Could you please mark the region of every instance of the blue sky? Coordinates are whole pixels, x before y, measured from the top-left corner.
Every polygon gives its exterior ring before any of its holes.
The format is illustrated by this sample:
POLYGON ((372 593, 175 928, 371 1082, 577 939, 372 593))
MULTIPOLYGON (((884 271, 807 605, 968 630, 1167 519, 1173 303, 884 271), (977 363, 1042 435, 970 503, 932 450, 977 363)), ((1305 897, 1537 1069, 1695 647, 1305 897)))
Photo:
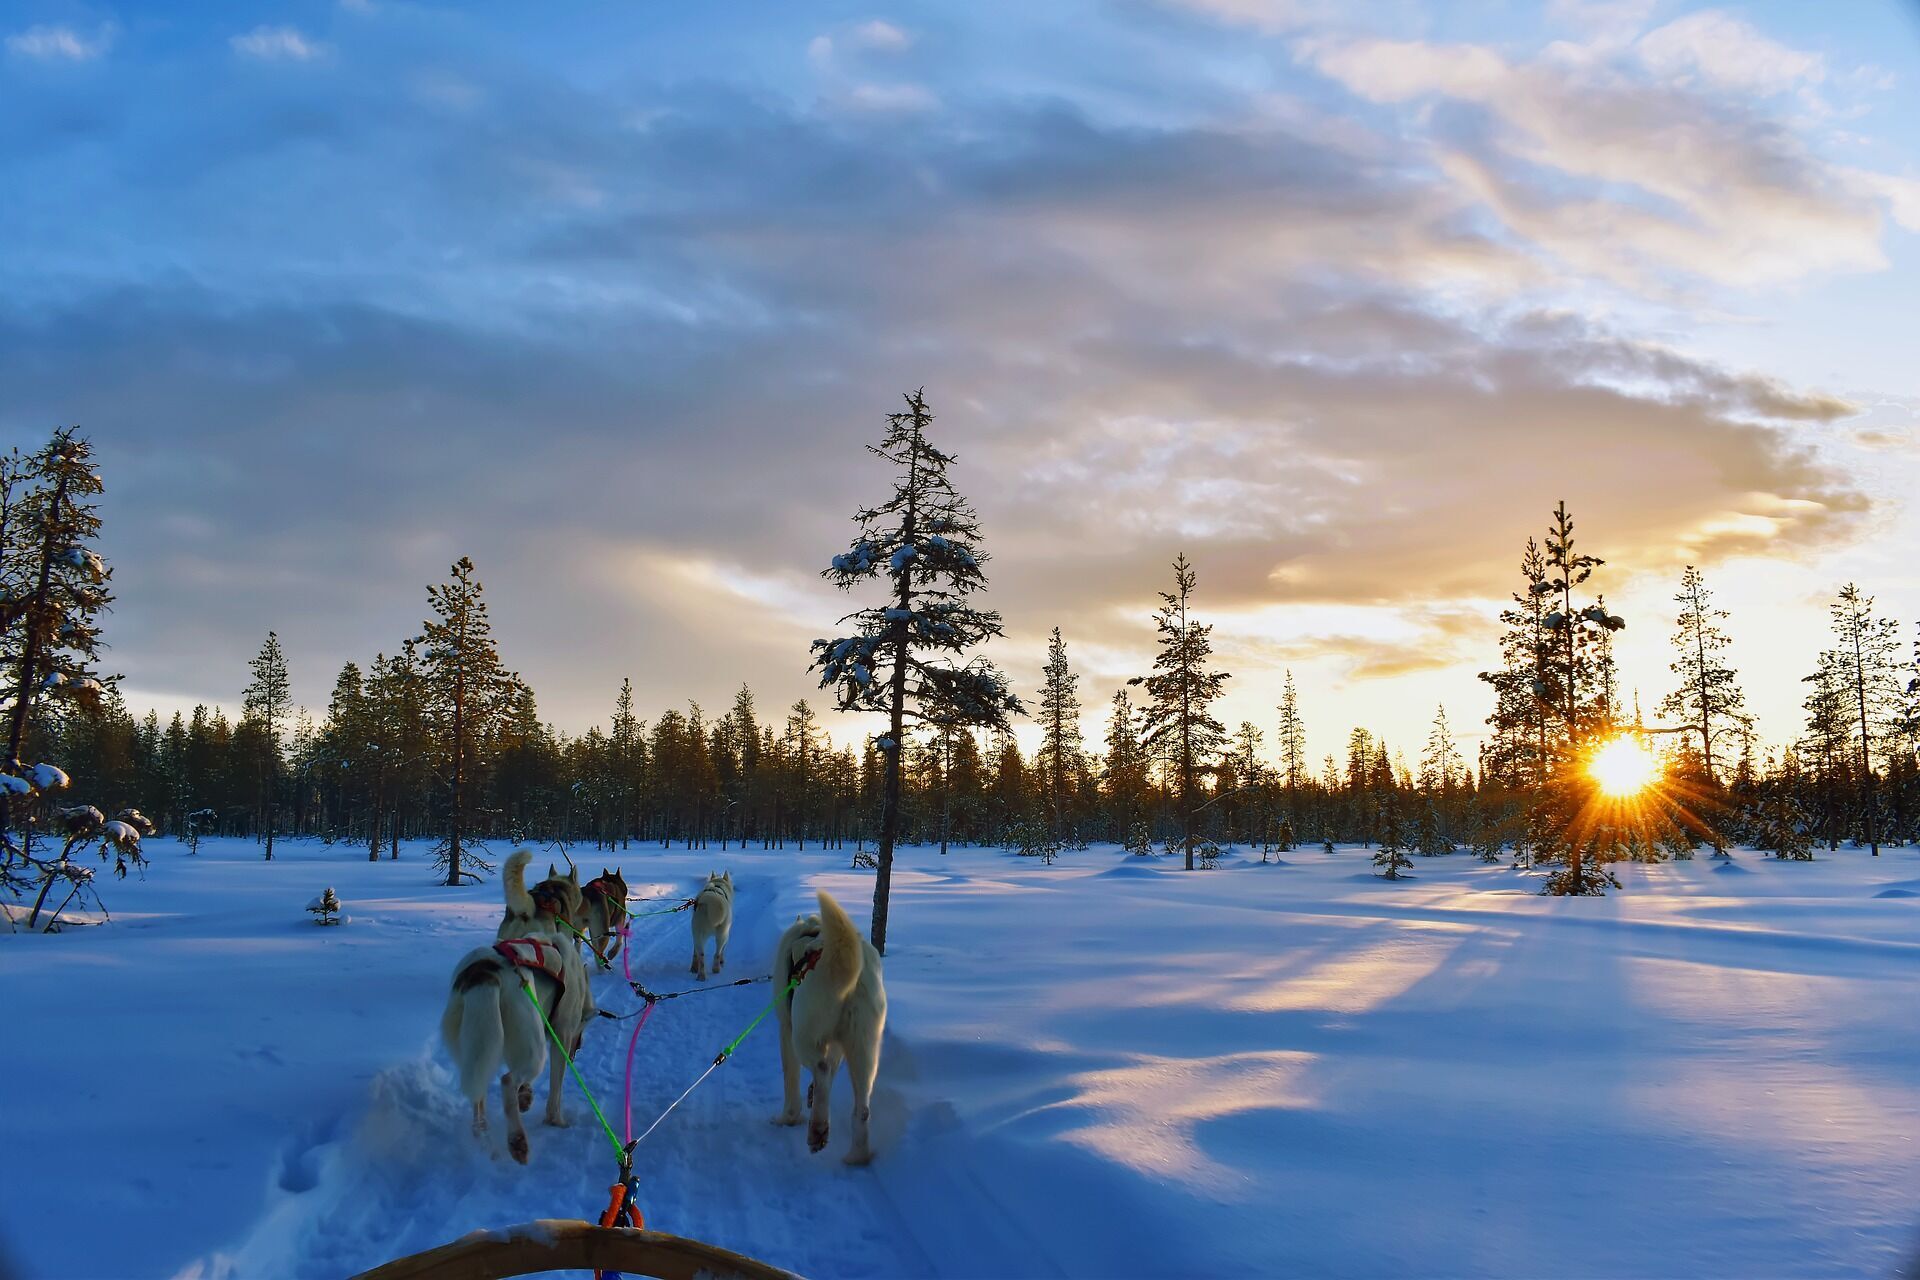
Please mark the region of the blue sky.
POLYGON ((1438 700, 1471 732, 1486 709, 1477 681, 1520 545, 1564 495, 1608 569, 1598 582, 1629 621, 1626 670, 1650 707, 1665 690, 1667 597, 1687 560, 1721 590, 1767 736, 1789 737, 1832 587, 1855 576, 1901 619, 1918 617, 1920 395, 1909 338, 1920 256, 1920 23, 1906 3, 1726 5, 1580 0, 1537 6, 1340 5, 1320 0, 1126 0, 1042 5, 520 4, 81 5, 17 0, 0 13, 0 387, 0 432, 22 443, 76 420, 94 434, 109 473, 107 544, 121 598, 107 638, 135 706, 234 701, 248 655, 271 626, 288 642, 300 698, 319 708, 341 662, 395 646, 452 558, 473 555, 492 594, 507 654, 568 729, 599 719, 627 674, 648 706, 721 701, 745 678, 775 707, 807 692, 806 645, 841 604, 814 576, 847 535, 846 514, 885 484, 859 452, 903 389, 924 385, 984 518, 1009 639, 997 656, 1031 685, 1055 624, 1087 674, 1088 718, 1149 652, 1151 605, 1176 551, 1192 557, 1236 680, 1227 716, 1268 726, 1283 671, 1297 671, 1317 752, 1363 723, 1412 750, 1438 700))

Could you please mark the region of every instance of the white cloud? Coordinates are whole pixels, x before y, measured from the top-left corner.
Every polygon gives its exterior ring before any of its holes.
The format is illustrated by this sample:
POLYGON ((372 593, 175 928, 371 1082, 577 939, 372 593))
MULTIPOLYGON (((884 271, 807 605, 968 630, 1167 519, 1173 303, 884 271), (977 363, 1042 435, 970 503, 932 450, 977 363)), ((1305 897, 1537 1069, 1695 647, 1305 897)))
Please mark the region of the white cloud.
POLYGON ((1638 58, 1654 73, 1671 78, 1692 77, 1712 87, 1743 93, 1775 94, 1823 81, 1827 73, 1822 56, 1795 50, 1766 37, 1742 20, 1721 10, 1705 10, 1688 15, 1644 35, 1633 45, 1638 58))
POLYGON ((1226 25, 1250 28, 1269 33, 1277 33, 1299 29, 1326 15, 1329 6, 1317 0, 1160 0, 1165 7, 1180 10, 1226 25))
POLYGON ((865 83, 854 86, 842 96, 845 104, 857 110, 883 114, 907 114, 931 110, 939 104, 934 94, 923 86, 909 83, 865 83))
POLYGON ((1819 58, 1793 52, 1723 14, 1707 13, 1660 29, 1624 52, 1557 43, 1530 60, 1514 61, 1482 45, 1313 36, 1295 42, 1296 55, 1362 98, 1382 104, 1410 104, 1409 132, 1427 131, 1432 161, 1468 196, 1525 241, 1578 271, 1649 294, 1669 294, 1698 279, 1745 286, 1791 282, 1821 272, 1880 268, 1886 207, 1904 224, 1913 216, 1913 194, 1898 180, 1845 168, 1820 155, 1821 139, 1806 116, 1767 109, 1760 93, 1807 88, 1825 73, 1819 58))
POLYGON ((834 50, 834 43, 831 37, 824 35, 817 35, 810 40, 807 47, 807 59, 816 69, 825 70, 832 65, 834 50))
POLYGON ((244 34, 230 37, 230 46, 240 55, 261 60, 311 61, 324 57, 330 50, 328 45, 312 39, 293 27, 261 25, 244 34))
POLYGON ((1626 42, 1643 29, 1657 5, 1657 0, 1553 0, 1548 11, 1553 20, 1579 30, 1595 41, 1616 45, 1626 42))
POLYGON ((852 41, 859 47, 870 51, 892 53, 903 51, 912 45, 912 37, 900 27, 883 20, 875 19, 855 27, 851 34, 852 41))
POLYGON ((83 62, 92 60, 107 52, 116 31, 111 25, 103 26, 90 39, 70 27, 40 24, 6 38, 6 47, 13 55, 45 61, 83 62))

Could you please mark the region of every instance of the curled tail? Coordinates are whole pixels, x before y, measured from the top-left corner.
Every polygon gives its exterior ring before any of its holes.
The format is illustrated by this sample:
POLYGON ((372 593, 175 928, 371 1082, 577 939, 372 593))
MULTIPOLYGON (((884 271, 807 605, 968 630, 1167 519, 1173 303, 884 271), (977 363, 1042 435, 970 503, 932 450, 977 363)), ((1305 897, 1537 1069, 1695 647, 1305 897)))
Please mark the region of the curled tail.
POLYGON ((505 893, 505 905, 510 916, 531 917, 536 914, 536 906, 525 885, 525 872, 533 857, 531 852, 523 849, 515 851, 506 862, 502 877, 505 893))
POLYGON ((821 954, 815 970, 838 1000, 850 995, 858 983, 864 967, 864 944, 856 926, 839 904, 822 889, 818 894, 821 925, 821 954))

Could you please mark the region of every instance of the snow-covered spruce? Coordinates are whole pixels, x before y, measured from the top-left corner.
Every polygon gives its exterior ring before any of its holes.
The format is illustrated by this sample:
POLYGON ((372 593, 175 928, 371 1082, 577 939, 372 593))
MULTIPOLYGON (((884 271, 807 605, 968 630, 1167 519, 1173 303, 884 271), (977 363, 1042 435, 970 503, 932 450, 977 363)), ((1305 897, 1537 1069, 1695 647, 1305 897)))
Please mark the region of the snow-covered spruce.
POLYGON ((847 592, 877 580, 885 585, 884 601, 841 618, 854 629, 844 636, 815 640, 812 649, 822 688, 834 689, 839 708, 885 715, 888 725, 876 743, 883 755, 884 782, 871 939, 884 953, 893 847, 900 831, 902 744, 908 729, 966 725, 1003 729, 1021 708, 999 669, 968 651, 1004 632, 999 614, 976 607, 970 598, 986 585, 977 518, 947 476, 954 457, 932 446, 926 435, 933 418, 921 390, 906 394, 906 410, 890 414, 882 442, 867 449, 894 469, 894 488, 887 500, 854 513, 859 532, 847 551, 834 557, 822 575, 847 592))

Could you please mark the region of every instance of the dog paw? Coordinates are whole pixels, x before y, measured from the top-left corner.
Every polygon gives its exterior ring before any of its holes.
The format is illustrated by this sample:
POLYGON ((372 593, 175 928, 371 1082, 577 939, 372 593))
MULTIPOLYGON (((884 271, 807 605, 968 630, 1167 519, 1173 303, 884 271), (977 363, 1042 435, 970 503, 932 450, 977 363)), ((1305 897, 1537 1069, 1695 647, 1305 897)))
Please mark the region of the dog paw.
POLYGON ((801 1122, 801 1115, 796 1111, 794 1112, 783 1112, 773 1117, 772 1123, 777 1126, 789 1127, 796 1126, 801 1122))
POLYGON ((523 1084, 519 1086, 517 1097, 519 1109, 523 1114, 531 1109, 533 1098, 533 1092, 530 1084, 523 1084))
POLYGON ((571 1123, 563 1113, 550 1113, 544 1118, 544 1122, 547 1126, 562 1129, 571 1127, 571 1123))
POLYGON ((529 1159, 529 1145, 525 1134, 516 1134, 509 1137, 509 1152, 515 1161, 523 1165, 527 1164, 529 1159))
POLYGON ((864 1166, 870 1163, 872 1159, 872 1154, 870 1150, 862 1149, 856 1149, 848 1152, 843 1158, 843 1163, 850 1166, 864 1166))
POLYGON ((808 1148, 811 1153, 818 1153, 826 1147, 829 1135, 827 1127, 823 1126, 816 1127, 810 1126, 808 1132, 808 1148))

